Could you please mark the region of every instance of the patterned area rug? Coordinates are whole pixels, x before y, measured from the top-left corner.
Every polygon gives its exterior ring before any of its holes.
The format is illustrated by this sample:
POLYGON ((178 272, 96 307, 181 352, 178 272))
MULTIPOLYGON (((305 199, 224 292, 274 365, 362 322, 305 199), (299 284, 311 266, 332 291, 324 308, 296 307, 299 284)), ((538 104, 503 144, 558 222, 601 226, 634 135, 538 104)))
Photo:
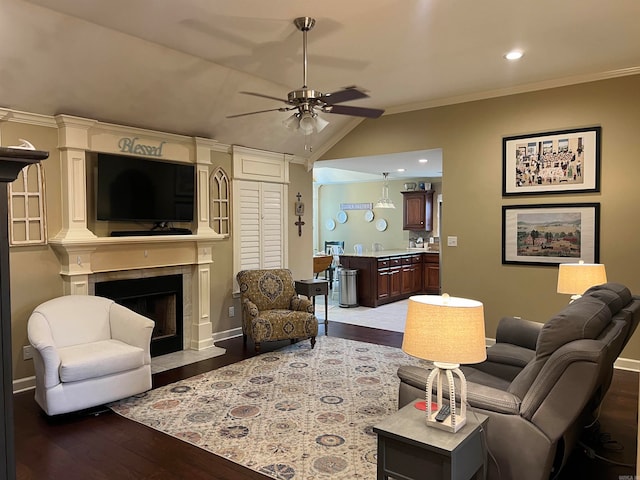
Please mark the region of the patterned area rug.
POLYGON ((312 351, 308 340, 271 353, 267 353, 109 405, 118 414, 173 436, 276 479, 371 479, 376 477, 376 458, 377 438, 371 427, 397 410, 398 380, 396 372, 399 365, 424 363, 405 354, 400 349, 331 337, 321 336, 312 351))

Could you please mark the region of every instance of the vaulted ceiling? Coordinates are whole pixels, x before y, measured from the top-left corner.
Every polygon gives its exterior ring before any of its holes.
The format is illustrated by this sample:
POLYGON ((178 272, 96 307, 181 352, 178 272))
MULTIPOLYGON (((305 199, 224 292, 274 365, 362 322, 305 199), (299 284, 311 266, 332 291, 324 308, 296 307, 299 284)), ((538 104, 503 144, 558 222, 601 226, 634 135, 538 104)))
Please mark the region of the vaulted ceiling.
POLYGON ((316 25, 308 35, 308 87, 328 93, 353 84, 367 89, 371 97, 347 103, 351 105, 385 109, 388 114, 456 102, 640 72, 640 3, 636 0, 520 0, 348 0, 177 0, 1 0, 0 23, 0 107, 50 115, 61 113, 156 130, 212 138, 222 142, 316 159, 363 119, 335 114, 322 114, 330 126, 310 137, 285 129, 281 122, 291 114, 275 111, 228 119, 230 115, 285 106, 278 101, 238 93, 246 90, 284 99, 289 91, 302 87, 302 36, 292 23, 299 16, 315 17, 316 25), (511 49, 521 49, 525 56, 517 62, 507 62, 502 56, 511 49))

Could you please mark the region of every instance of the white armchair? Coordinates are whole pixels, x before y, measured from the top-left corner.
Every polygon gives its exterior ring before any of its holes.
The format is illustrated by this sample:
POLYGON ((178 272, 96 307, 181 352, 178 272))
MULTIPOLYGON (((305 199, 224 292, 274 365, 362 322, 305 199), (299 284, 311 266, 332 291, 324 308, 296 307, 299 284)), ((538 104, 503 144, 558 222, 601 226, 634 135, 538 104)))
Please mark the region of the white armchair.
POLYGON ((55 415, 84 409, 104 404, 146 391, 151 388, 150 344, 154 322, 106 298, 86 295, 69 295, 49 300, 36 307, 28 321, 28 336, 30 344, 34 347, 34 363, 36 375, 35 400, 48 415, 55 415))

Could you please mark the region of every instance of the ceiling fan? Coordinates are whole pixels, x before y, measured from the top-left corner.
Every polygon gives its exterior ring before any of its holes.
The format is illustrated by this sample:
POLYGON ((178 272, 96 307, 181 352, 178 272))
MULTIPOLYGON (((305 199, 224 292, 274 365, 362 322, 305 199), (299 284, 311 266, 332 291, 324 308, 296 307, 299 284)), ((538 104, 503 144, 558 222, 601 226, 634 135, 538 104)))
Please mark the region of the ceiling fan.
POLYGON ((355 86, 347 87, 331 93, 322 93, 307 86, 307 33, 315 26, 315 19, 308 17, 298 17, 293 22, 297 29, 303 33, 303 86, 288 93, 287 100, 263 94, 244 91, 239 92, 241 93, 283 102, 289 106, 227 116, 233 118, 273 111, 287 111, 296 110, 296 112, 284 121, 285 126, 292 129, 299 129, 308 134, 322 130, 329 123, 318 116, 318 112, 370 118, 379 118, 385 110, 345 105, 337 105, 345 102, 368 97, 366 91, 355 86))

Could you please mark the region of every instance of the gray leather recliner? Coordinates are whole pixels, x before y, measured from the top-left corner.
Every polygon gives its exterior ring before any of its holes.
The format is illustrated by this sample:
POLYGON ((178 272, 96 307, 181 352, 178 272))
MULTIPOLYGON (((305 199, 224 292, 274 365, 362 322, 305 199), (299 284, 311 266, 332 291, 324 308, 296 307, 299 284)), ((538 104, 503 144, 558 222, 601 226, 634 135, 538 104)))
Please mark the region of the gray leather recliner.
MULTIPOLYGON (((543 480, 561 469, 584 427, 593 421, 595 412, 610 385, 613 374, 613 364, 633 333, 640 319, 640 297, 631 295, 627 288, 619 284, 608 283, 590 289, 579 299, 570 304, 543 324, 515 318, 502 318, 496 333, 496 343, 487 349, 487 360, 479 364, 462 367, 468 382, 468 402, 470 409, 489 416, 487 431, 487 446, 494 459, 489 461, 488 479, 543 480)), ((397 371, 400 378, 399 408, 423 396, 428 372, 422 367, 403 366, 397 371)))

